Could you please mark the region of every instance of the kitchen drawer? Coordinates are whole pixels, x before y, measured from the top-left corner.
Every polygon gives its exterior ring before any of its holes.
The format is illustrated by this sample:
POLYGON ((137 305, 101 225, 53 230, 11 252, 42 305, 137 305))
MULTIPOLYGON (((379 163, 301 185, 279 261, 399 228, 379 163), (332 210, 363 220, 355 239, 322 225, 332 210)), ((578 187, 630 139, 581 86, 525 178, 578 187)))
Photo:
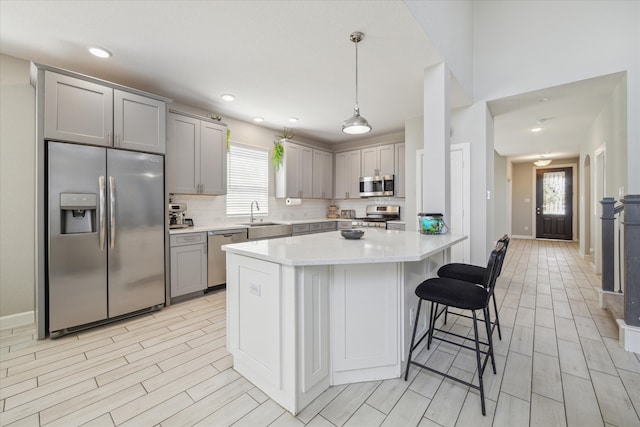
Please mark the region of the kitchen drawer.
POLYGON ((170 235, 170 246, 173 247, 188 245, 198 244, 207 242, 207 232, 201 232, 197 233, 187 233, 176 235, 170 235))
POLYGON ((322 223, 312 223, 310 224, 309 225, 309 232, 312 233, 317 233, 322 231, 322 223))
POLYGON ((304 234, 309 233, 309 228, 310 228, 308 223, 303 223, 305 224, 294 224, 292 227, 292 235, 304 234))
POLYGON ((392 230, 405 231, 405 224, 403 223, 387 223, 386 225, 386 229, 388 230, 392 230))
POLYGON ((352 221, 338 221, 337 223, 337 227, 339 230, 346 229, 351 229, 352 227, 352 221))
POLYGON ((325 222, 321 223, 321 227, 322 231, 334 231, 337 229, 337 225, 336 221, 327 221, 329 222, 325 222))

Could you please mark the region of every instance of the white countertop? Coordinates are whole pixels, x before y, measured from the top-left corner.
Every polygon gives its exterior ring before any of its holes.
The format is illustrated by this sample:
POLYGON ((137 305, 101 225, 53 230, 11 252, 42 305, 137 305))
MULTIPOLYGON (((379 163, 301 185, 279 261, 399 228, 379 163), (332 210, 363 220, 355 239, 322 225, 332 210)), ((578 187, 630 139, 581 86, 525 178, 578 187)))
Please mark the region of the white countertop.
MULTIPOLYGON (((201 232, 243 229, 247 229, 248 225, 236 224, 217 224, 215 225, 198 225, 196 226, 178 229, 169 229, 169 235, 201 232)), ((283 221, 278 220, 272 221, 267 219, 266 221, 276 224, 292 225, 296 224, 313 223, 337 221, 353 221, 350 219, 341 219, 319 218, 317 219, 291 220, 289 221, 281 220, 283 221)), ((260 223, 258 219, 257 223, 260 223)))
POLYGON ((416 232, 397 231, 373 229, 366 229, 363 237, 358 240, 347 240, 341 236, 340 231, 246 242, 221 246, 225 251, 281 264, 294 266, 317 265, 355 264, 387 262, 403 262, 420 261, 466 239, 466 236, 448 234, 444 235, 423 235, 416 232))

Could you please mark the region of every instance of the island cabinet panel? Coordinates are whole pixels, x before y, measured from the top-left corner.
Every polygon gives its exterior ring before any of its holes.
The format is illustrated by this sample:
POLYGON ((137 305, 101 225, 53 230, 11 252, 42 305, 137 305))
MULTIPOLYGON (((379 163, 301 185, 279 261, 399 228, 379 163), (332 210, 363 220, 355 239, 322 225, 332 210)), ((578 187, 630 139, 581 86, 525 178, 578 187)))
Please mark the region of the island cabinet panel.
POLYGON ((247 378, 281 405, 292 413, 296 413, 296 329, 295 314, 296 310, 294 285, 295 279, 295 269, 275 263, 231 254, 227 254, 227 316, 228 322, 227 347, 234 357, 234 369, 247 378))
POLYGON ((363 375, 371 377, 386 378, 395 377, 400 374, 398 336, 398 311, 400 282, 397 263, 380 263, 380 264, 346 265, 335 265, 331 293, 331 334, 333 377, 332 384, 341 384, 363 380, 363 375))
POLYGON ((330 275, 328 266, 304 266, 296 269, 299 293, 298 297, 299 325, 298 333, 299 375, 298 407, 302 408, 313 400, 330 385, 330 367, 329 334, 330 323, 329 310, 329 286, 330 275))

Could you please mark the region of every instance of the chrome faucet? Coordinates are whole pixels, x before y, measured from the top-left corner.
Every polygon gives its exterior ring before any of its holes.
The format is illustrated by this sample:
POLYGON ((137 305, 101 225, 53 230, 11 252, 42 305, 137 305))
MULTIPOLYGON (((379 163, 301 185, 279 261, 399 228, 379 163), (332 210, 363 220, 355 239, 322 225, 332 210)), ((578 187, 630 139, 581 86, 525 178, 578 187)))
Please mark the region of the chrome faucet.
POLYGON ((253 201, 251 202, 250 213, 250 223, 252 223, 254 222, 253 211, 253 206, 255 202, 256 210, 259 211, 260 209, 257 201, 253 201))

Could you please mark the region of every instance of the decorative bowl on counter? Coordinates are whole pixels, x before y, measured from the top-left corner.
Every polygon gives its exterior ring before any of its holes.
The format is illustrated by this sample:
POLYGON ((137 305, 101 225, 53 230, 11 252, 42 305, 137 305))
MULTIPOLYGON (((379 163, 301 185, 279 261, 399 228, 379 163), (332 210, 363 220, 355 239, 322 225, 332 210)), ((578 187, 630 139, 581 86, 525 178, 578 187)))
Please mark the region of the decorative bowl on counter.
POLYGON ((364 234, 364 230, 354 229, 344 229, 346 230, 341 230, 341 234, 345 239, 354 240, 360 239, 364 234))

